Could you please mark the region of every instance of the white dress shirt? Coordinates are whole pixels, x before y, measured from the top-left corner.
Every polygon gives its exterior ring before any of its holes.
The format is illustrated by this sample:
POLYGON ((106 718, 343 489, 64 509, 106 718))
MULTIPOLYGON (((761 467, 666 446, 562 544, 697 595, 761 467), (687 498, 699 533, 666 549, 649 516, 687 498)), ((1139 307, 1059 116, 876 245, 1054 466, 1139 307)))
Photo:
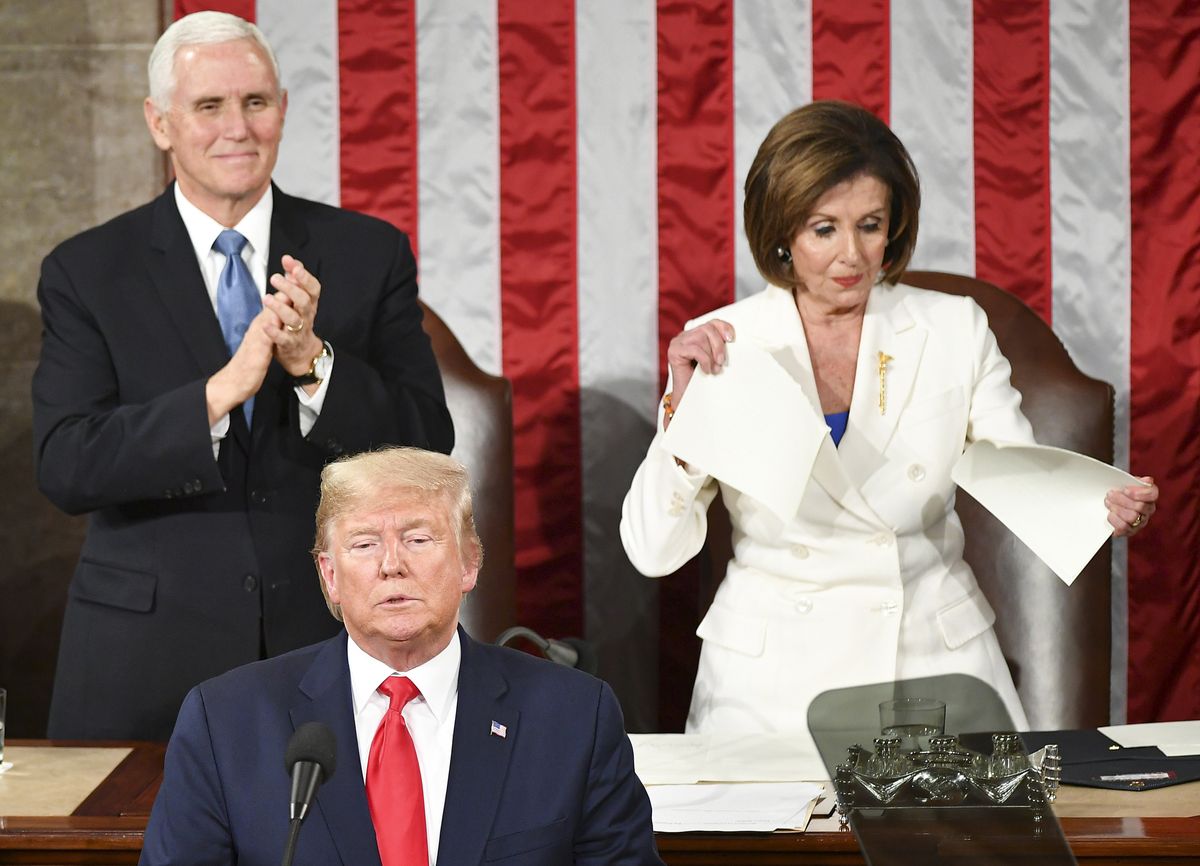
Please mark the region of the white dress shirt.
POLYGON ((397 673, 390 666, 368 654, 351 639, 346 642, 361 770, 365 781, 370 749, 376 732, 389 706, 389 698, 378 692, 378 686, 390 675, 408 676, 421 693, 403 708, 402 715, 413 740, 421 773, 430 865, 436 863, 449 771, 457 706, 458 680, 461 657, 460 639, 456 632, 445 649, 425 663, 406 672, 397 673))
MULTIPOLYGON (((174 190, 176 204, 194 249, 211 304, 216 313, 218 281, 226 263, 226 256, 212 247, 221 232, 226 228, 191 203, 176 184, 174 190)), ((273 191, 269 185, 266 192, 234 228, 248 240, 241 253, 261 297, 266 294, 267 284, 271 216, 273 212, 273 191)), ((301 436, 307 436, 319 416, 332 373, 332 358, 329 371, 313 395, 309 396, 301 386, 294 387, 300 404, 298 414, 301 436)), ((230 422, 226 413, 211 428, 214 458, 219 454, 220 441, 228 434, 230 422)))

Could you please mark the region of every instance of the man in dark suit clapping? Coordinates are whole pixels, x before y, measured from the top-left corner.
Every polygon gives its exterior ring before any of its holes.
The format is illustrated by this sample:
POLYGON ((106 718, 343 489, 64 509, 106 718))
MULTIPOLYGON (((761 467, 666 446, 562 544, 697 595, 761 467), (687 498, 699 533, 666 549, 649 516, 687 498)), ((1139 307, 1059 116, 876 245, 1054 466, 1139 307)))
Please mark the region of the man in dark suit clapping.
POLYGON ((413 256, 406 236, 382 221, 286 195, 271 183, 287 107, 273 53, 256 27, 232 15, 204 12, 184 17, 167 29, 151 54, 145 116, 153 139, 170 157, 176 180, 159 199, 63 242, 44 261, 39 289, 45 336, 33 387, 37 478, 44 493, 67 513, 89 513, 88 535, 70 587, 50 717, 50 737, 165 739, 186 691, 198 682, 243 663, 299 647, 333 633, 305 556, 321 468, 330 458, 394 442, 449 452, 454 440, 437 365, 421 325, 413 256))

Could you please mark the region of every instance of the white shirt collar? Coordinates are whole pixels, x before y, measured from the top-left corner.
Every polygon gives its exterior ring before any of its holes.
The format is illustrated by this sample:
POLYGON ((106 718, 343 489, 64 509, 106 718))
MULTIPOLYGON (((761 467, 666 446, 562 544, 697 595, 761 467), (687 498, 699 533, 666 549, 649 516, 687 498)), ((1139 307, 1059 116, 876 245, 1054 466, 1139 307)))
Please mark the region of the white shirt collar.
MULTIPOLYGON (((213 252, 212 246, 219 234, 226 228, 198 208, 182 193, 179 184, 174 183, 174 193, 176 204, 197 256, 197 260, 202 262, 213 252)), ((273 187, 269 185, 264 193, 248 213, 233 228, 247 238, 251 254, 265 261, 269 255, 270 227, 273 210, 273 187)))
MULTIPOLYGON (((456 698, 461 655, 460 638, 456 630, 447 647, 426 662, 408 671, 399 673, 413 681, 430 710, 439 722, 445 719, 456 698)), ((397 672, 389 665, 368 654, 353 639, 347 638, 347 652, 354 712, 356 719, 367 703, 375 694, 380 684, 389 676, 397 672)))

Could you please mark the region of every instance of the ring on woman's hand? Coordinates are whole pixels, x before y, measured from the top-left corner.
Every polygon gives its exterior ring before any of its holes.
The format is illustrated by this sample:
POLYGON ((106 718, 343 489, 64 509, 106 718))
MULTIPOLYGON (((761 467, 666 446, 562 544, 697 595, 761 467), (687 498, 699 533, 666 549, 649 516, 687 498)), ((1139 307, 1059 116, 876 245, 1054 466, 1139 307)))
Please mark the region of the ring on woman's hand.
POLYGON ((288 332, 293 333, 297 333, 301 332, 304 328, 304 323, 302 319, 301 321, 295 324, 286 324, 285 327, 288 332))
POLYGON ((1143 525, 1144 521, 1145 523, 1144 515, 1139 513, 1135 519, 1131 524, 1131 528, 1136 529, 1143 525))

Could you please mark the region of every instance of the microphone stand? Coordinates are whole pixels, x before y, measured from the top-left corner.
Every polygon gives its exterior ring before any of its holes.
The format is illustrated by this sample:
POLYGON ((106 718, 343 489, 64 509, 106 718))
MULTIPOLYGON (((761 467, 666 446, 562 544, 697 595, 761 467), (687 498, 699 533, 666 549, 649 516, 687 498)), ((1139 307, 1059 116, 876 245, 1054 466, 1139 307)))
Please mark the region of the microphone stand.
POLYGON ((283 855, 281 866, 292 866, 298 835, 302 822, 303 818, 299 816, 291 818, 288 836, 283 855))

